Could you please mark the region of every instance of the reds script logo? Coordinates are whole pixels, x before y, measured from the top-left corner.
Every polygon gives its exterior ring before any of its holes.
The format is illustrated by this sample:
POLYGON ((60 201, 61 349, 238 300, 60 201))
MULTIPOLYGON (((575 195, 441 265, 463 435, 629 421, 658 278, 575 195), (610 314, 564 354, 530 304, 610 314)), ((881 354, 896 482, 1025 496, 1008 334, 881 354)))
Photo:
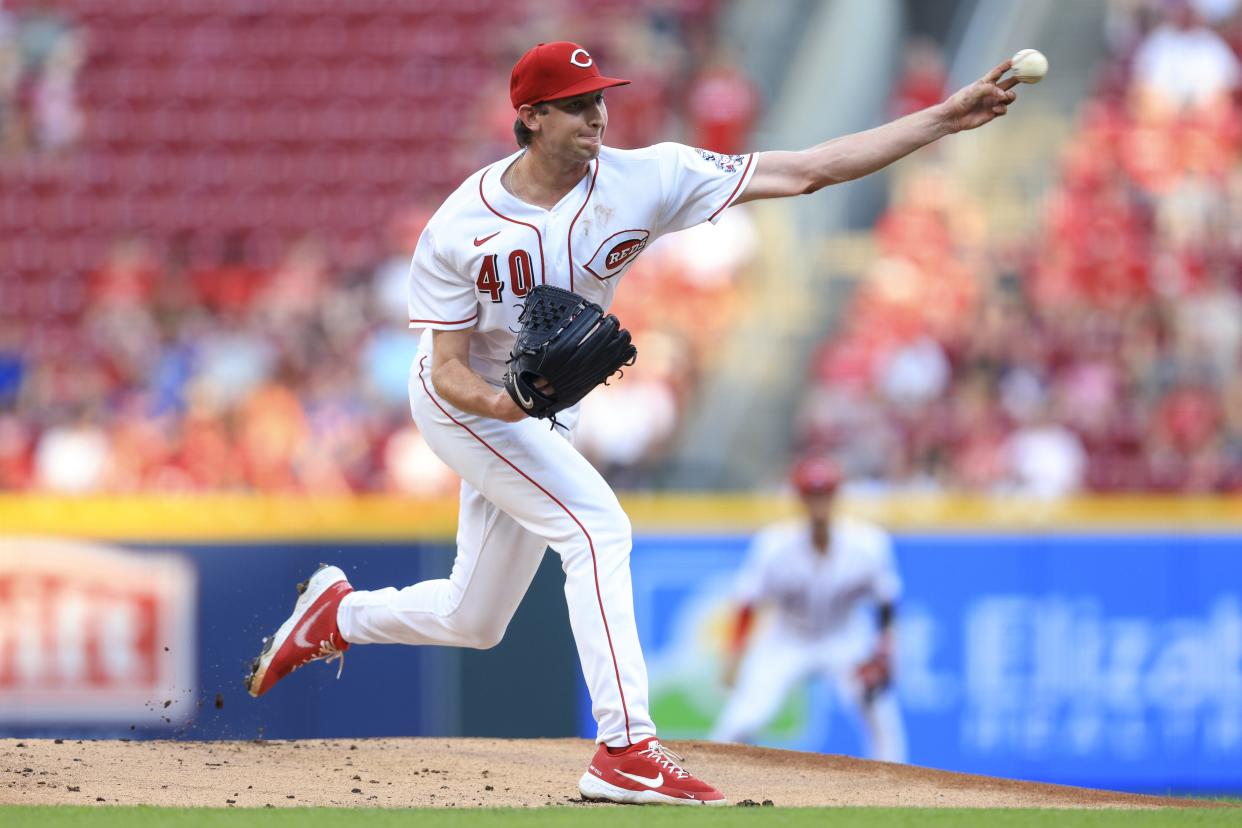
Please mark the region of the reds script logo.
POLYGON ((617 275, 646 248, 650 232, 642 229, 632 229, 615 233, 603 242, 584 268, 599 280, 607 280, 617 275))

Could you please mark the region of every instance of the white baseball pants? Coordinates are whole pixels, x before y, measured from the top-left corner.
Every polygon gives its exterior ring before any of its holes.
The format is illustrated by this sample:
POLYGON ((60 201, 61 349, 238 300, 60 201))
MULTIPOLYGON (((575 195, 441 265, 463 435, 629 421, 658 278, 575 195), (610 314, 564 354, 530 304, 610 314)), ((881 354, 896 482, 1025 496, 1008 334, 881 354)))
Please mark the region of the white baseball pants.
POLYGON ((412 586, 350 593, 341 603, 337 620, 343 638, 352 644, 391 643, 489 648, 498 644, 549 546, 561 556, 571 625, 598 726, 597 741, 618 748, 656 734, 648 710, 648 680, 634 617, 630 571, 631 526, 614 493, 600 475, 563 435, 564 429, 551 429, 546 421, 527 419, 513 424, 464 413, 438 397, 431 383, 429 359, 422 356, 410 376, 412 416, 430 447, 463 478, 455 563, 448 579, 426 581, 412 586))
POLYGON ((715 742, 748 742, 776 716, 789 693, 801 682, 817 674, 832 688, 836 697, 860 725, 869 758, 893 762, 907 762, 906 736, 895 694, 890 687, 867 702, 864 698, 863 687, 854 674, 856 647, 835 648, 829 643, 796 639, 774 628, 750 645, 739 671, 738 683, 730 697, 711 736, 715 742))

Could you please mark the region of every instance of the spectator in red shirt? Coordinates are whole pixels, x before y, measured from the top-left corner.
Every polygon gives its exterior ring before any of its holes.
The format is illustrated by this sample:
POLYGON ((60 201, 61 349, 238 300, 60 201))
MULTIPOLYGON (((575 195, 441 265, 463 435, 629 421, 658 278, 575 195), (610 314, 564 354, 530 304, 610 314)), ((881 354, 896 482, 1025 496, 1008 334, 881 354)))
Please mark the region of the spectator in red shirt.
MULTIPOLYGON (((741 68, 722 51, 717 51, 690 84, 686 94, 691 123, 691 143, 695 146, 725 154, 742 153, 749 145, 749 135, 760 109, 761 97, 757 88, 741 68)), ((944 98, 938 97, 935 104, 944 98)))

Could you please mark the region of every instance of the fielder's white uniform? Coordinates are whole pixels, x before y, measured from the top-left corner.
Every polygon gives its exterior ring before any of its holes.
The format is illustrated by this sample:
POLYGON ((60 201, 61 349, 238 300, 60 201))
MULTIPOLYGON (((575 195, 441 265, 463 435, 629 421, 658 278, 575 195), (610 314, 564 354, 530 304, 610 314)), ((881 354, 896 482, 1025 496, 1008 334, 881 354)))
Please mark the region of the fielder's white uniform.
POLYGON ((874 614, 865 611, 883 603, 896 603, 902 588, 894 563, 888 534, 878 527, 851 519, 833 520, 828 554, 819 554, 812 543, 810 522, 806 519, 770 526, 755 537, 738 577, 735 596, 740 605, 773 607, 774 622, 750 644, 740 669, 737 685, 711 737, 716 741, 746 741, 758 733, 776 714, 794 685, 818 674, 835 690, 837 698, 861 719, 871 758, 901 762, 906 760, 905 732, 893 691, 885 690, 865 704, 862 686, 855 675, 856 666, 871 654, 875 636, 874 614))
POLYGON ((636 150, 603 148, 580 183, 550 210, 523 203, 501 184, 502 173, 521 156, 521 151, 472 175, 443 203, 421 236, 410 267, 409 326, 425 331, 409 383, 413 416, 429 446, 462 477, 456 561, 449 579, 347 595, 337 613, 341 634, 350 643, 430 644, 486 648, 498 643, 549 546, 562 557, 571 624, 598 725, 597 742, 622 747, 656 734, 649 714, 647 675, 634 620, 629 560, 632 536, 629 522, 608 484, 570 443, 577 407, 558 416, 565 429, 551 429, 547 421, 532 419, 509 423, 462 412, 436 394, 431 381, 432 330, 471 330, 470 366, 498 389, 517 333, 521 300, 536 283, 568 288, 607 309, 626 267, 658 236, 717 218, 743 192, 753 171, 753 155, 725 156, 667 143, 636 150))

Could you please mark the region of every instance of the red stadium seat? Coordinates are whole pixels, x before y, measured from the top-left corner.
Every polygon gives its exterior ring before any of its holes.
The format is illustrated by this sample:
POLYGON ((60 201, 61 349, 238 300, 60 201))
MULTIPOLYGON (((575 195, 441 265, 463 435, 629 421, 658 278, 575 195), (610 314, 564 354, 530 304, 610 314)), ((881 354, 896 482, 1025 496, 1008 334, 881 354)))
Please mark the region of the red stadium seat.
POLYGON ((86 267, 113 234, 142 228, 160 235, 267 223, 293 236, 314 228, 329 236, 369 231, 381 238, 386 220, 400 205, 440 193, 467 170, 451 169, 432 124, 461 117, 462 109, 496 73, 490 55, 473 44, 493 42, 525 13, 506 0, 455 0, 451 3, 378 0, 211 0, 64 0, 59 5, 88 31, 90 56, 79 77, 78 94, 87 114, 86 145, 60 190, 23 186, 13 167, 0 168, 0 231, 38 227, 53 235, 24 238, 20 248, 0 243, 0 271, 19 258, 28 264, 48 261, 69 269, 86 267), (46 255, 35 249, 42 244, 61 244, 61 250, 46 255), (65 243, 64 235, 93 241, 65 243))

